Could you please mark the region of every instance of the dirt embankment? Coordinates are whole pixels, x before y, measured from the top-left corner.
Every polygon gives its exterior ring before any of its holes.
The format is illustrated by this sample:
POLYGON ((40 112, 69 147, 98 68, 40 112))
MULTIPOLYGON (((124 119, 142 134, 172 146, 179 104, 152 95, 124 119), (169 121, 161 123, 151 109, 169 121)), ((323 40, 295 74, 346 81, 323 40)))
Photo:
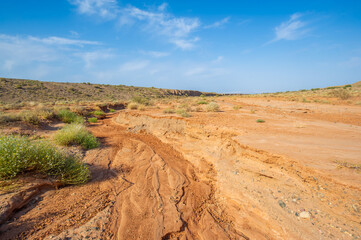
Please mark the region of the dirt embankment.
MULTIPOLYGON (((88 152, 84 160, 90 165, 93 177, 91 182, 83 186, 66 187, 57 190, 51 187, 40 189, 23 207, 13 208, 6 221, 0 227, 1 239, 151 239, 359 239, 361 234, 360 220, 361 216, 361 189, 351 181, 343 182, 324 171, 313 167, 287 155, 279 155, 242 143, 238 137, 246 134, 233 126, 230 122, 224 121, 223 113, 201 115, 188 119, 149 113, 131 113, 126 111, 107 119, 91 127, 91 131, 102 140, 102 147, 88 152), (222 124, 217 125, 217 118, 222 124)), ((4 194, 0 196, 3 200, 2 209, 8 209, 13 206, 10 197, 25 198, 28 187, 22 193, 4 194)))

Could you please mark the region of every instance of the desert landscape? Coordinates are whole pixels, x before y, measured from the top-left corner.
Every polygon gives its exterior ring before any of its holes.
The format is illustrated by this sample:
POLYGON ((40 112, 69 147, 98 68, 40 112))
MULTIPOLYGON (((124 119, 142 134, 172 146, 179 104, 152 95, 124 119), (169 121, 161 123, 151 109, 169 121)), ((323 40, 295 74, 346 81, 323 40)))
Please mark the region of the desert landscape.
POLYGON ((119 0, 2 0, 0 4, 0 240, 322 240, 361 240, 361 0, 307 0, 213 1, 119 0))
MULTIPOLYGON (((102 102, 70 101, 41 103, 3 104, 1 123, 3 136, 25 136, 32 141, 49 141, 61 146, 62 150, 76 156, 85 165, 89 175, 84 181, 74 182, 52 174, 48 175, 32 167, 24 169, 13 177, 2 176, 0 184, 0 229, 1 239, 360 239, 361 195, 361 105, 361 86, 359 82, 351 85, 304 91, 256 95, 220 95, 200 93, 196 96, 188 96, 176 91, 178 95, 165 95, 147 98, 139 94, 123 102, 102 102), (67 143, 59 142, 59 132, 73 124, 83 124, 99 143, 87 148, 73 140, 67 143), (64 109, 82 119, 83 123, 64 123, 61 113, 64 109), (33 113, 32 117, 25 117, 29 111, 33 113), (44 111, 48 112, 45 119, 44 111)), ((18 80, 24 85, 30 83, 25 80, 18 80)))

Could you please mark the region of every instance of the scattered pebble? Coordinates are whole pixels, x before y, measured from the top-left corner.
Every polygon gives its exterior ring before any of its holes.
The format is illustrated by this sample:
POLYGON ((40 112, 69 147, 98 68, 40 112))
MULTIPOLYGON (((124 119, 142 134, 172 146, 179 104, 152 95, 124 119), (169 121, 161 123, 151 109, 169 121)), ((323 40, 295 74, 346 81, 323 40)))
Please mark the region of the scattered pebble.
POLYGON ((301 212, 299 215, 301 218, 308 219, 310 218, 310 213, 305 211, 301 212))
POLYGON ((286 206, 286 204, 281 200, 279 200, 278 203, 279 204, 281 208, 285 208, 286 206))

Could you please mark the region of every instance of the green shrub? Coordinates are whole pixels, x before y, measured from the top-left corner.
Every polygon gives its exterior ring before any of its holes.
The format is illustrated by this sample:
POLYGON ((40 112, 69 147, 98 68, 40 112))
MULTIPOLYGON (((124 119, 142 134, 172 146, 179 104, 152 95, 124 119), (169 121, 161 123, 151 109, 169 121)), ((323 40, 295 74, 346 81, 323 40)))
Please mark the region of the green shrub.
POLYGON ((0 138, 0 179, 10 179, 26 171, 32 171, 54 177, 58 179, 65 184, 76 184, 85 183, 90 178, 90 173, 86 165, 80 162, 80 160, 58 149, 48 142, 43 140, 31 140, 27 137, 13 136, 6 136, 2 135, 0 138))
POLYGON ((110 112, 113 113, 116 111, 114 109, 110 109, 110 112))
POLYGON ((88 131, 87 130, 83 124, 76 123, 72 123, 72 124, 67 125, 63 128, 55 133, 54 138, 55 142, 61 145, 65 145, 65 146, 74 144, 82 146, 85 149, 90 149, 95 148, 99 146, 99 143, 97 139, 88 131))
POLYGON ((176 112, 174 111, 176 110, 172 109, 166 108, 168 109, 164 109, 163 112, 163 113, 168 114, 172 114, 176 112))
POLYGON ((57 117, 62 121, 65 123, 80 123, 84 122, 84 119, 80 116, 72 112, 67 109, 60 109, 57 114, 57 117))
POLYGON ((88 122, 93 123, 97 123, 98 119, 95 117, 91 117, 93 118, 89 118, 88 121, 88 122))
POLYGON ((177 112, 177 114, 183 117, 191 117, 191 115, 184 109, 179 109, 175 112, 177 112))
POLYGON ((220 111, 219 105, 217 103, 213 102, 212 102, 208 104, 206 108, 207 112, 216 112, 220 111))
POLYGON ((96 110, 98 111, 93 111, 92 114, 97 117, 102 118, 106 116, 106 113, 100 110, 96 110))
POLYGON ((35 111, 23 111, 19 113, 19 118, 20 116, 21 121, 35 125, 38 125, 40 123, 40 119, 38 115, 35 111))
POLYGON ((20 121, 20 118, 18 114, 12 113, 0 113, 0 124, 3 123, 11 122, 20 121))
POLYGON ((264 123, 266 121, 262 119, 257 119, 256 122, 259 123, 264 123))
POLYGON ((203 100, 199 101, 196 103, 199 105, 204 104, 208 104, 208 102, 203 100))
POLYGON ((35 111, 39 118, 44 120, 48 120, 54 118, 55 116, 54 110, 47 108, 44 107, 40 108, 35 110, 35 111))

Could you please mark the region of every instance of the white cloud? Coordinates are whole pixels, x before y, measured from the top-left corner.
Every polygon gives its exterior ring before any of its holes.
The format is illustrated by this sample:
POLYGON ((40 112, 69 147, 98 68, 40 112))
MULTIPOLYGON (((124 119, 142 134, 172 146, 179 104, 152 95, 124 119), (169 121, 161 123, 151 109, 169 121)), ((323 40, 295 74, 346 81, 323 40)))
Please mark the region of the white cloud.
POLYGON ((222 56, 218 56, 217 59, 213 60, 212 63, 219 63, 223 61, 224 57, 222 56))
POLYGON ((53 37, 43 38, 39 38, 30 36, 29 39, 30 40, 40 42, 47 44, 60 45, 97 45, 101 44, 99 42, 93 41, 80 40, 72 39, 57 37, 51 36, 53 37))
POLYGON ((225 24, 229 22, 230 18, 231 17, 227 17, 219 21, 217 21, 212 24, 205 26, 204 28, 208 29, 211 28, 216 28, 220 27, 225 24))
POLYGON ((197 36, 196 38, 190 39, 174 39, 170 41, 175 44, 177 47, 182 49, 183 50, 189 50, 193 48, 194 48, 195 44, 194 43, 200 40, 199 39, 197 36))
POLYGON ((143 69, 149 65, 149 61, 146 61, 143 60, 139 61, 133 61, 127 62, 123 64, 119 67, 119 71, 122 72, 130 71, 134 71, 138 70, 143 69))
POLYGON ((159 11, 163 11, 167 9, 168 7, 168 3, 162 3, 158 8, 159 11))
POLYGON ((117 0, 69 0, 70 3, 76 6, 77 6, 77 11, 81 14, 92 15, 96 15, 104 19, 112 19, 116 18, 118 10, 117 0))
POLYGON ((100 43, 91 41, 81 40, 76 40, 58 37, 41 38, 32 36, 15 36, 0 34, 0 68, 3 74, 10 76, 14 75, 18 77, 36 78, 48 76, 52 77, 60 72, 64 71, 64 68, 69 69, 75 64, 84 64, 85 67, 90 67, 96 61, 110 57, 110 52, 106 50, 91 51, 94 45, 98 46, 100 43), (85 53, 82 46, 87 45, 85 53), (79 58, 83 60, 85 63, 79 62, 79 58))
MULTIPOLYGON (((142 30, 155 35, 165 36, 169 42, 184 50, 193 48, 195 40, 190 37, 190 34, 200 28, 201 24, 199 18, 181 17, 177 17, 167 12, 168 4, 164 3, 160 5, 154 10, 144 10, 130 5, 123 8, 119 7, 116 0, 69 0, 70 3, 77 6, 79 14, 96 15, 106 19, 117 19, 117 24, 120 26, 134 25, 141 28, 142 30)), ((213 24, 215 27, 224 24, 230 19, 226 18, 213 24)))
POLYGON ((89 68, 93 67, 95 63, 101 60, 104 60, 109 59, 115 56, 115 55, 111 53, 113 51, 110 49, 106 50, 101 50, 85 52, 74 54, 77 56, 78 56, 84 60, 85 64, 85 68, 89 68))
POLYGON ((270 42, 273 42, 281 40, 295 40, 300 38, 304 36, 304 35, 310 30, 304 27, 308 24, 300 19, 303 15, 298 13, 294 13, 296 14, 291 15, 289 20, 285 22, 282 22, 279 26, 275 27, 274 32, 275 30, 275 38, 270 42))
POLYGON ((142 10, 133 6, 123 9, 123 16, 125 15, 129 19, 133 18, 144 23, 147 31, 162 35, 165 35, 174 38, 179 38, 186 37, 200 26, 200 22, 198 18, 175 17, 170 14, 163 12, 155 12, 142 10))
POLYGON ((145 55, 148 55, 155 58, 159 58, 169 56, 170 54, 169 52, 153 51, 141 51, 139 52, 145 55))
POLYGON ((190 69, 183 74, 186 76, 192 76, 201 74, 205 72, 207 70, 203 67, 198 67, 190 69))

